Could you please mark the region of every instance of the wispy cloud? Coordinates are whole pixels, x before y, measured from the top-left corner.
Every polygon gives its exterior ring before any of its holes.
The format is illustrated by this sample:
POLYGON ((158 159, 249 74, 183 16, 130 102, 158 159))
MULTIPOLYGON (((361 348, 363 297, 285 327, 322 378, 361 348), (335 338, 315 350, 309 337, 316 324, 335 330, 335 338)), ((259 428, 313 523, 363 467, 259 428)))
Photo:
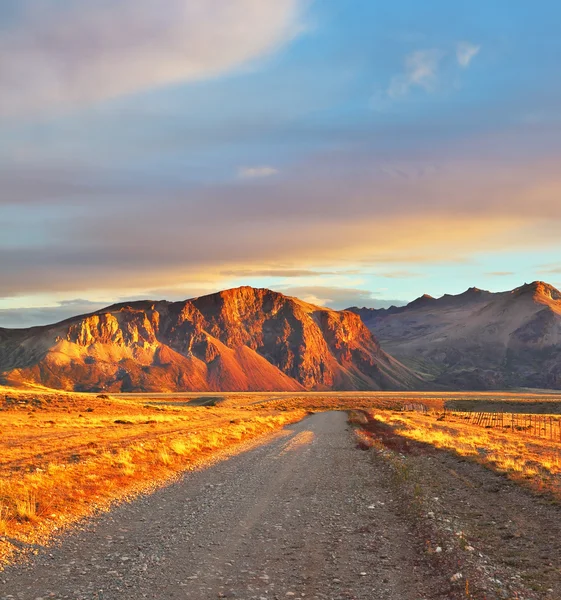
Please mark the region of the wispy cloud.
POLYGON ((5 327, 13 327, 17 328, 51 324, 64 320, 76 315, 94 312, 106 306, 107 304, 78 299, 62 301, 52 306, 29 307, 6 309, 0 309, 0 326, 5 327))
POLYGON ((302 29, 298 24, 301 0, 276 0, 272 3, 252 0, 206 0, 202 2, 187 0, 166 0, 164 9, 160 0, 132 0, 104 1, 76 0, 67 3, 56 0, 25 0, 20 17, 11 27, 0 30, 0 116, 87 104, 122 95, 180 82, 199 80, 216 76, 262 57, 296 35, 302 29))
POLYGON ((420 87, 429 92, 435 85, 440 64, 444 56, 443 51, 435 49, 416 51, 407 56, 405 60, 405 69, 404 73, 394 76, 387 91, 389 97, 394 98, 406 95, 412 87, 420 87))
POLYGON ((487 272, 486 275, 488 276, 499 277, 503 277, 515 275, 515 273, 511 271, 493 271, 491 272, 487 272))
POLYGON ((307 269, 303 269, 285 268, 286 269, 277 268, 257 269, 236 269, 221 271, 219 275, 230 277, 267 277, 290 278, 317 277, 315 276, 336 275, 340 273, 333 271, 323 271, 307 269))
MULTIPOLYGON (((450 53, 440 49, 435 48, 431 49, 418 50, 405 57, 404 72, 394 76, 391 81, 386 93, 389 98, 397 98, 405 96, 415 87, 421 88, 428 92, 433 91, 436 86, 443 61, 450 53)), ((481 47, 468 42, 459 42, 456 46, 456 55, 457 63, 463 68, 467 68, 473 59, 480 51, 481 47)))
POLYGON ((404 301, 380 298, 378 292, 359 288, 331 286, 300 286, 296 287, 285 287, 278 290, 285 294, 298 297, 304 301, 340 310, 353 306, 357 306, 375 308, 387 308, 393 305, 403 305, 404 301))
POLYGON ((279 173, 278 169, 270 166, 254 166, 252 167, 243 167, 239 169, 238 173, 239 177, 246 179, 258 178, 269 177, 279 173))
POLYGON ((420 273, 407 270, 401 270, 399 271, 394 271, 381 273, 377 273, 377 276, 390 279, 400 279, 421 277, 423 275, 420 273))
POLYGON ((561 268, 560 264, 555 266, 548 266, 550 267, 540 269, 538 272, 542 274, 561 274, 561 268))
POLYGON ((470 64, 473 59, 481 50, 481 46, 477 45, 467 42, 461 42, 457 44, 456 51, 456 55, 458 63, 461 67, 467 68, 470 64))
POLYGON ((335 308, 345 308, 351 305, 374 302, 376 293, 369 290, 331 286, 299 286, 297 287, 286 287, 279 290, 288 295, 299 297, 303 300, 312 304, 325 305, 335 308))

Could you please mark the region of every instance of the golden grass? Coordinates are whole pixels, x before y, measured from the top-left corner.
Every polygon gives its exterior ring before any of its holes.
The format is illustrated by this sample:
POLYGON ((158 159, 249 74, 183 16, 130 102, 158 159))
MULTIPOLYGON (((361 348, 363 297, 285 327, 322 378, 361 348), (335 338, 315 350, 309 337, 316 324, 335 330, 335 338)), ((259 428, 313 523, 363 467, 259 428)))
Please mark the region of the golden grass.
POLYGON ((488 429, 475 425, 453 421, 437 421, 435 414, 405 413, 395 413, 379 411, 373 411, 370 415, 377 420, 391 425, 398 435, 442 449, 453 451, 504 474, 513 480, 527 485, 536 491, 550 493, 561 500, 561 443, 546 439, 527 436, 520 432, 508 430, 488 429))
POLYGON ((398 413, 393 417, 390 411, 412 401, 440 409, 448 402, 458 398, 484 402, 488 400, 560 402, 561 396, 432 393, 264 393, 212 394, 221 400, 218 406, 185 406, 191 399, 204 400, 209 394, 178 394, 108 397, 38 389, 26 391, 0 388, 0 563, 14 551, 14 545, 44 543, 61 530, 98 510, 105 510, 112 504, 161 484, 217 454, 246 440, 257 438, 302 418, 308 410, 379 410, 380 418, 393 420, 401 434, 442 448, 453 449, 542 489, 558 489, 560 462, 558 450, 545 440, 527 439, 517 434, 508 435, 463 424, 440 423, 421 415, 398 413))
POLYGON ((234 447, 241 442, 262 436, 303 418, 307 412, 300 410, 289 411, 199 408, 146 405, 144 400, 116 400, 74 395, 69 406, 67 394, 39 409, 28 404, 0 410, 0 563, 7 561, 20 544, 43 544, 62 529, 97 511, 109 508, 112 503, 128 498, 162 484, 219 452, 234 447))

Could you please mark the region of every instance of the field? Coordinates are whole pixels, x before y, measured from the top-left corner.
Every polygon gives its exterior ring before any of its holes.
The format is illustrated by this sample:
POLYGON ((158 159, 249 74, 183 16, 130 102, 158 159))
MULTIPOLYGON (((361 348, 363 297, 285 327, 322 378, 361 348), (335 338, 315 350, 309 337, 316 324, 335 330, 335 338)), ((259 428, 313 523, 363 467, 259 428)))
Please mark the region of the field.
POLYGON ((64 393, 3 390, 0 400, 0 562, 6 560, 18 550, 32 550, 35 545, 44 543, 54 534, 94 512, 107 509, 114 503, 168 482, 180 473, 200 466, 220 452, 234 452, 243 442, 268 434, 304 417, 306 413, 301 409, 286 411, 228 407, 218 409, 193 405, 132 398, 123 399, 64 393))
POLYGON ((539 493, 550 495, 557 500, 561 500, 561 443, 556 435, 555 439, 530 435, 524 429, 513 429, 510 424, 510 418, 504 427, 494 427, 490 425, 479 425, 463 421, 455 415, 446 416, 436 411, 426 413, 414 411, 397 413, 385 411, 372 410, 367 412, 370 431, 374 438, 385 440, 389 431, 397 450, 407 452, 421 452, 433 449, 447 450, 481 464, 539 493), (417 444, 408 444, 406 440, 412 440, 417 444), (382 425, 389 425, 389 430, 382 425))
POLYGON ((455 572, 456 584, 464 583, 463 595, 459 589, 443 597, 482 599, 546 599, 561 598, 561 571, 557 558, 561 550, 560 510, 561 490, 560 454, 561 444, 511 428, 501 429, 458 421, 441 411, 387 411, 372 409, 351 412, 350 420, 355 426, 360 447, 370 452, 377 471, 387 473, 388 486, 393 490, 393 502, 399 507, 400 515, 412 525, 418 538, 424 540, 424 554, 434 567, 436 575, 455 572))
POLYGON ((371 426, 366 433, 372 438, 388 439, 384 427, 391 428, 393 444, 417 443, 458 454, 500 472, 538 492, 561 498, 560 442, 524 436, 520 431, 491 429, 457 420, 438 420, 444 410, 499 410, 525 412, 535 404, 537 413, 561 414, 561 395, 528 392, 519 394, 379 393, 158 394, 101 396, 48 391, 25 391, 1 388, 0 396, 0 559, 5 561, 19 551, 32 551, 66 528, 99 511, 106 510, 113 504, 165 484, 186 471, 201 467, 221 455, 243 451, 245 442, 263 440, 286 425, 300 420, 310 411, 347 410, 366 415, 371 426), (429 414, 401 409, 421 404, 429 408, 429 414))

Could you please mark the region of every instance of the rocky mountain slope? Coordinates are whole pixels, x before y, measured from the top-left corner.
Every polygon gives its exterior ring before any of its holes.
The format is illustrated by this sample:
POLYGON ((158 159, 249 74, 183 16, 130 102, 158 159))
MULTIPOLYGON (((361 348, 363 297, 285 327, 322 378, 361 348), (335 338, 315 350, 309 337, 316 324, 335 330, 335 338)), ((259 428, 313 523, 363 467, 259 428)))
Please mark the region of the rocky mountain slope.
POLYGON ((460 389, 498 389, 522 387, 561 389, 561 292, 544 282, 537 281, 506 292, 493 293, 472 287, 459 296, 446 295, 438 299, 425 295, 405 306, 379 310, 352 308, 377 335, 383 348, 401 361, 437 384, 460 389))
POLYGON ((0 329, 0 383, 37 383, 54 388, 83 391, 200 391, 404 389, 422 387, 423 382, 407 368, 381 350, 377 342, 358 316, 351 312, 340 312, 312 305, 269 290, 242 287, 182 302, 147 301, 118 304, 92 314, 75 318, 50 326, 18 330, 0 329))

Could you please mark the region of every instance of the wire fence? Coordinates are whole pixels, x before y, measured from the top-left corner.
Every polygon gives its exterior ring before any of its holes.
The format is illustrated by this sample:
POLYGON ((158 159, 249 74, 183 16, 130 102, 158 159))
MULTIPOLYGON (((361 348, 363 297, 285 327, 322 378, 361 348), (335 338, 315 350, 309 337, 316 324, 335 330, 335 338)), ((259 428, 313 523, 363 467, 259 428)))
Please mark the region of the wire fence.
POLYGON ((430 410, 428 406, 422 403, 407 403, 402 406, 402 410, 405 411, 412 411, 426 413, 430 412, 430 410))
POLYGON ((507 432, 514 432, 561 442, 561 416, 525 413, 484 412, 464 411, 454 411, 446 409, 442 411, 435 411, 422 404, 405 404, 401 410, 435 414, 438 421, 453 421, 467 423, 489 429, 497 429, 507 432))

